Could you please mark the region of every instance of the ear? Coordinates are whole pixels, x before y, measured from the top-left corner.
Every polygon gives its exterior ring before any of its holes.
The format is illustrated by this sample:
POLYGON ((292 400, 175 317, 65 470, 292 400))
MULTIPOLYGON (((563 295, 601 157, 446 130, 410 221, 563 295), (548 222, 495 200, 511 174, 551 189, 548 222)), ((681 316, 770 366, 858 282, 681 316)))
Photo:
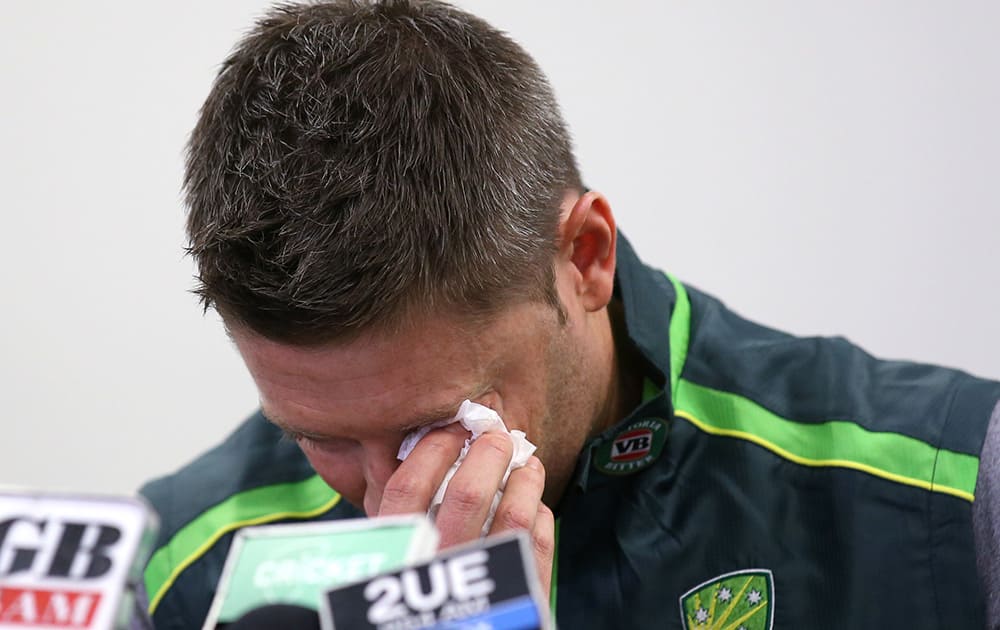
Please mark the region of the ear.
POLYGON ((564 210, 560 223, 560 263, 567 265, 574 276, 574 289, 586 310, 592 312, 602 309, 610 302, 614 283, 616 243, 616 223, 607 199, 600 192, 590 191, 579 197, 568 210, 564 210))

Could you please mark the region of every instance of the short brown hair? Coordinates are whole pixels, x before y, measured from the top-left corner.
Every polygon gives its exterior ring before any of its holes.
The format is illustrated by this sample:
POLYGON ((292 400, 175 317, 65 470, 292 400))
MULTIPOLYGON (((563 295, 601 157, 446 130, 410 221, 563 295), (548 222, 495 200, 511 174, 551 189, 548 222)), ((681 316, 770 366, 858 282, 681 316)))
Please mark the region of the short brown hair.
POLYGON ((582 188, 569 137, 549 84, 533 60, 509 38, 480 19, 437 1, 346 1, 280 6, 267 13, 224 62, 190 139, 185 176, 190 248, 200 271, 197 291, 205 305, 269 338, 295 344, 313 344, 351 336, 363 330, 396 324, 409 312, 447 309, 471 315, 489 315, 513 300, 540 299, 556 303, 553 270, 560 202, 567 191, 582 188))

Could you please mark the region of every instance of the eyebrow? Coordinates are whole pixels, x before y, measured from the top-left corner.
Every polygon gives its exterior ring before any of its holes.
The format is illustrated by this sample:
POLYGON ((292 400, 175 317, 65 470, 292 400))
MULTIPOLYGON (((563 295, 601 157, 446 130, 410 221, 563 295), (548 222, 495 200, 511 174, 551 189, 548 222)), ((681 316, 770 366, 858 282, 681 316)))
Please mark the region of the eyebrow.
POLYGON ((410 422, 400 427, 402 432, 408 433, 428 425, 445 420, 454 418, 461 404, 466 400, 471 400, 481 395, 490 389, 489 386, 479 384, 468 395, 453 403, 428 410, 413 417, 410 422))
POLYGON ((435 423, 454 418, 461 403, 461 402, 455 404, 432 409, 415 416, 408 423, 400 426, 401 432, 408 433, 418 429, 435 423))
MULTIPOLYGON (((398 430, 402 433, 409 433, 420 428, 439 422, 453 418, 464 400, 474 398, 487 388, 477 388, 473 394, 454 403, 432 408, 415 415, 409 419, 407 423, 399 426, 398 430)), ((300 436, 317 440, 328 439, 334 436, 294 428, 280 417, 262 407, 261 412, 266 420, 280 429, 286 434, 300 436)))

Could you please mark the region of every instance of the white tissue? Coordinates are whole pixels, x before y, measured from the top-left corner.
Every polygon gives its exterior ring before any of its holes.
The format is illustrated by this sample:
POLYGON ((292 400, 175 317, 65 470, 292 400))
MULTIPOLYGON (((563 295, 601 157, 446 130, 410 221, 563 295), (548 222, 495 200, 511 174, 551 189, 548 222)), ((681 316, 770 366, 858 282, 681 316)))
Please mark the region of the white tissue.
POLYGON ((488 533, 511 471, 523 467, 536 449, 536 446, 527 440, 524 432, 519 430, 508 431, 503 421, 495 411, 485 406, 466 400, 460 406, 454 418, 423 427, 412 432, 404 438, 397 455, 398 460, 405 460, 419 441, 432 430, 459 421, 472 435, 468 438, 456 461, 447 472, 430 505, 428 513, 432 520, 436 517, 438 508, 442 502, 449 482, 465 458, 472 443, 484 433, 501 432, 509 435, 514 446, 512 458, 494 497, 488 516, 481 532, 482 537, 488 533))

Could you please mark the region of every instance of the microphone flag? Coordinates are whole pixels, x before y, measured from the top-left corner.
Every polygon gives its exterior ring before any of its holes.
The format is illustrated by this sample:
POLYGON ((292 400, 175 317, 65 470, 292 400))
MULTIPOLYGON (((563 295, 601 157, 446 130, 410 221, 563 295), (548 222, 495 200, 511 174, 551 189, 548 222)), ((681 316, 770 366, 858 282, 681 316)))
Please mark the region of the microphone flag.
POLYGON ((239 530, 233 540, 203 630, 214 630, 218 624, 232 623, 253 609, 276 604, 298 605, 316 611, 325 588, 360 580, 375 574, 429 559, 435 552, 438 541, 437 531, 425 514, 375 518, 364 518, 322 522, 257 526, 239 530))
POLYGON ((0 493, 0 630, 108 630, 126 628, 135 606, 135 590, 141 579, 142 570, 151 552, 159 520, 145 501, 140 498, 109 497, 96 495, 49 494, 3 489, 0 493))
POLYGON ((530 541, 526 532, 519 532, 483 539, 447 550, 424 563, 327 590, 320 602, 320 618, 322 630, 552 630, 550 615, 539 585, 530 541))

